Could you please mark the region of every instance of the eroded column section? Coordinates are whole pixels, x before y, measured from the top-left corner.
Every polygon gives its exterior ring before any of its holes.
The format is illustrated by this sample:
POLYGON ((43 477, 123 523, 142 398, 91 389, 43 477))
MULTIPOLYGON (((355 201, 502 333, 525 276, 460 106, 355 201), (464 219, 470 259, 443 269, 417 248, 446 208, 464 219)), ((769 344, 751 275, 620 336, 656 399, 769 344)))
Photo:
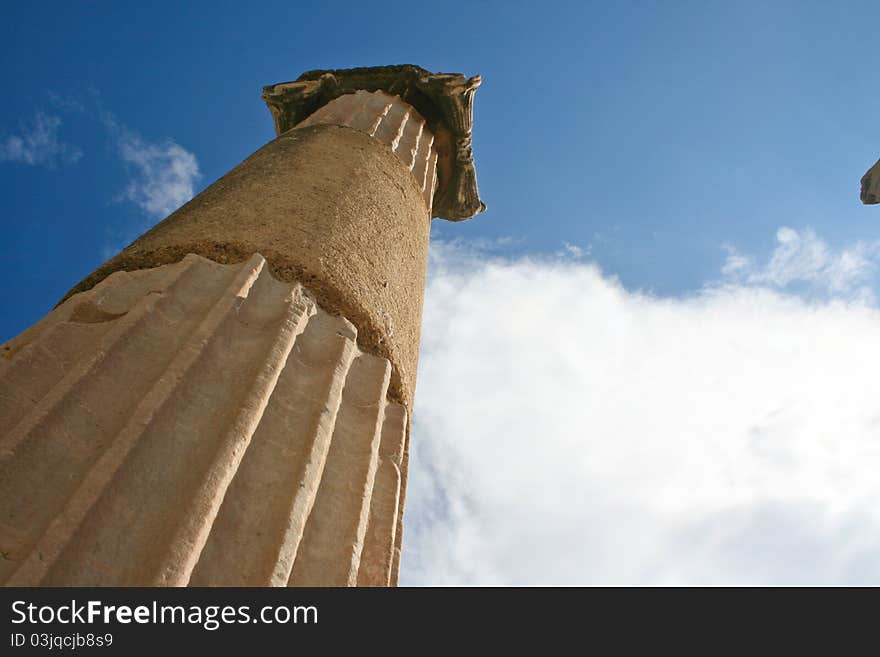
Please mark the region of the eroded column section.
POLYGON ((386 402, 385 396, 390 374, 389 362, 369 355, 361 355, 354 362, 343 392, 344 409, 339 414, 324 472, 322 486, 317 496, 312 514, 306 527, 289 582, 291 586, 348 586, 355 585, 368 521, 386 402))
POLYGON ((402 480, 401 471, 407 432, 407 416, 405 408, 400 404, 388 403, 385 410, 377 467, 371 499, 369 525, 361 557, 357 580, 358 586, 387 586, 391 584, 395 554, 395 542, 398 526, 398 515, 401 503, 402 480))
MULTIPOLYGON (((240 265, 221 265, 194 255, 174 265, 111 276, 90 291, 72 297, 27 334, 7 344, 0 374, 2 453, 0 460, 1 576, 6 585, 282 585, 299 580, 314 585, 355 584, 373 502, 374 481, 386 430, 386 410, 390 365, 388 361, 359 351, 353 325, 318 308, 306 289, 273 279, 259 254, 240 265), (16 389, 22 369, 52 358, 47 342, 65 356, 24 391, 16 389), (138 362, 141 368, 122 395, 118 390, 120 369, 138 362)), ((400 417, 391 411, 392 433, 400 434, 400 417)), ((388 497, 386 484, 380 483, 380 497, 388 497)))

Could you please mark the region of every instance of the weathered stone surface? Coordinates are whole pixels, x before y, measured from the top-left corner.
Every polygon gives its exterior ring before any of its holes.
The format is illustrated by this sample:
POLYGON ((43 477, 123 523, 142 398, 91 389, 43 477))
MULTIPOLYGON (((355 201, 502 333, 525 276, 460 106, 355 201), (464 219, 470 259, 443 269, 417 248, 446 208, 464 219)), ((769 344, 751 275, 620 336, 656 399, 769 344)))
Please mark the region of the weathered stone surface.
POLYGON ((49 316, 0 348, 0 582, 9 585, 396 585, 399 567, 409 442, 408 418, 413 401, 431 215, 461 221, 485 208, 478 196, 470 143, 473 95, 481 80, 403 67, 305 73, 298 81, 265 89, 280 135, 78 284, 49 316))
POLYGON ((861 180, 861 201, 865 204, 876 204, 880 203, 880 160, 864 174, 861 180))
POLYGON ((322 124, 342 125, 359 130, 387 145, 413 174, 416 183, 422 191, 426 203, 430 211, 436 183, 436 168, 437 154, 433 145, 434 137, 423 118, 416 110, 396 96, 391 96, 380 91, 369 92, 361 91, 341 96, 333 100, 310 115, 295 127, 300 128, 322 124))
POLYGON ((356 331, 346 320, 328 315, 319 309, 296 343, 252 442, 228 491, 198 565, 190 581, 191 585, 266 586, 287 586, 296 554, 321 481, 351 363, 358 352, 355 345, 356 331))
MULTIPOLYGON (((385 429, 389 361, 358 351, 354 326, 319 309, 307 289, 273 279, 259 254, 238 265, 221 265, 192 254, 175 264, 131 273, 117 272, 89 291, 72 296, 30 331, 9 342, 0 366, 0 398, 6 400, 0 415, 0 551, 0 581, 8 585, 213 585, 355 585, 368 528, 377 468, 388 432, 399 442, 405 430, 405 415, 395 403, 385 429), (27 369, 43 373, 27 390, 18 389, 21 379, 9 374, 27 369), (52 369, 39 366, 53 358, 47 346, 66 355, 52 369)), ((380 505, 388 504, 388 487, 382 478, 380 505)))
POLYGON ((359 90, 380 91, 397 96, 418 111, 435 137, 435 145, 438 155, 437 163, 438 181, 432 216, 454 221, 465 220, 487 209, 479 196, 472 152, 473 97, 481 82, 480 75, 467 78, 459 74, 432 73, 413 65, 311 71, 303 74, 297 80, 264 87, 263 97, 272 113, 278 135, 285 133, 332 100, 359 90))
POLYGON ((399 512, 401 507, 401 476, 402 458, 406 440, 407 420, 406 410, 400 404, 388 403, 385 409, 378 463, 372 492, 368 533, 365 540, 357 581, 358 586, 387 586, 391 584, 399 512))
POLYGON ((387 361, 362 354, 352 364, 346 387, 343 391, 343 407, 338 414, 337 423, 322 480, 289 581, 291 586, 355 586, 367 526, 381 435, 389 370, 387 361))
POLYGON ((264 255, 275 278, 289 282, 300 282, 309 288, 325 311, 345 317, 357 327, 360 347, 392 361, 392 397, 410 408, 414 393, 430 227, 427 207, 412 173, 387 146, 358 130, 342 126, 320 124, 289 131, 260 150, 86 278, 73 291, 84 291, 114 271, 140 269, 175 262, 192 252, 221 263, 241 262, 256 252, 264 255))

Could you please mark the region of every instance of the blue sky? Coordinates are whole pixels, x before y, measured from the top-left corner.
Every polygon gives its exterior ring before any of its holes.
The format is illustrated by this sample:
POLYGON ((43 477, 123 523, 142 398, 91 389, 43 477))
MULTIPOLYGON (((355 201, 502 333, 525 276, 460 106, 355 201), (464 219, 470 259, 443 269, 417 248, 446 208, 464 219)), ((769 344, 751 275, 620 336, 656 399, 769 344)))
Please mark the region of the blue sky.
POLYGON ((39 110, 62 121, 57 136, 83 153, 75 164, 35 165, 0 162, 3 276, 16 282, 0 325, 0 337, 6 339, 40 316, 67 288, 101 262, 107 248, 125 243, 157 219, 134 204, 117 201, 134 172, 120 162, 114 139, 98 120, 99 111, 112 113, 120 124, 150 143, 169 138, 197 157, 200 173, 194 189, 205 187, 273 136, 270 117, 259 96, 261 85, 293 78, 308 69, 409 62, 434 70, 483 74, 485 84, 477 94, 475 144, 480 187, 490 211, 466 225, 435 225, 442 236, 467 240, 509 238, 508 250, 551 252, 568 243, 579 246, 628 285, 669 294, 697 288, 724 262, 723 243, 759 254, 770 253, 777 224, 814 228, 832 243, 875 236, 876 214, 858 204, 858 179, 879 153, 871 128, 880 109, 872 33, 879 11, 875 3, 745 2, 581 3, 475 2, 379 9, 359 3, 63 3, 9 5, 1 30, 3 103, 0 109, 0 136, 20 134, 39 110), (58 98, 80 100, 83 112, 59 107, 58 98))
MULTIPOLYGON (((876 133, 879 5, 872 2, 510 2, 386 5, 358 3, 61 2, 5 6, 0 32, 3 99, 0 109, 0 273, 7 282, 0 341, 13 336, 45 314, 67 290, 114 252, 273 137, 271 117, 260 98, 261 85, 294 79, 304 70, 399 63, 484 77, 476 97, 474 143, 480 191, 490 210, 463 225, 436 221, 414 438, 421 437, 408 516, 410 564, 403 580, 414 583, 795 582, 807 571, 824 582, 880 581, 880 572, 864 568, 865 553, 880 547, 880 519, 859 516, 865 500, 880 501, 873 484, 848 489, 812 469, 835 426, 850 426, 838 456, 850 481, 863 481, 854 465, 872 454, 880 408, 849 389, 872 385, 849 374, 878 360, 876 307, 879 210, 859 205, 858 179, 880 154, 876 133), (631 487, 629 496, 542 527, 544 544, 581 546, 603 570, 579 569, 584 550, 550 555, 541 563, 570 564, 568 572, 542 571, 510 545, 533 547, 512 499, 496 495, 496 481, 469 468, 500 447, 485 436, 509 436, 513 445, 534 445, 524 426, 558 450, 583 429, 587 453, 609 432, 623 451, 599 459, 603 473, 618 472, 609 489, 627 488, 631 471, 672 487, 664 513, 647 511, 654 492, 631 487), (507 334, 493 348, 442 341, 462 313, 500 323, 510 309, 568 316, 556 338, 561 346, 578 330, 594 336, 602 350, 529 351, 560 367, 535 366, 519 378, 504 369, 542 334, 507 334), (697 483, 689 475, 667 480, 644 466, 614 470, 647 452, 637 438, 656 429, 689 456, 703 451, 703 436, 728 431, 727 442, 690 469, 724 476, 720 454, 735 444, 752 483, 710 490, 711 510, 682 501, 697 483), (669 552, 616 561, 621 551, 564 528, 619 516, 621 506, 631 510, 669 552), (630 400, 631 406, 591 427, 578 413, 563 414, 570 422, 505 425, 533 400, 533 422, 573 389, 630 400), (725 521, 742 527, 742 535, 719 539, 684 565, 674 560, 686 538, 725 521), (456 405, 460 377, 474 377, 494 392, 481 408, 451 416, 432 399, 456 405), (803 542, 812 546, 800 572, 768 568, 761 557, 803 542), (684 398, 708 410, 704 423, 663 423, 684 398), (705 342, 667 343, 665 335, 687 335, 685 318, 704 324, 705 342), (620 363, 667 384, 640 389, 620 363), (786 449, 751 452, 756 435, 771 435, 786 449), (601 329, 616 320, 633 342, 621 345, 601 329), (820 381, 824 371, 837 387, 800 389, 798 380, 820 381), (757 530, 766 526, 792 527, 775 543, 757 530), (508 541, 502 545, 474 536, 483 525, 508 541), (747 366, 727 346, 740 344, 757 359, 747 366), (546 379, 554 396, 539 401, 531 387, 546 379), (670 403, 643 408, 633 390, 670 403), (623 376, 585 379, 588 369, 623 376), (629 426, 620 417, 643 416, 646 424, 629 426), (454 472, 472 472, 469 490, 454 472), (853 523, 869 535, 852 538, 853 523)), ((578 469, 568 463, 560 481, 592 500, 582 482, 596 475, 595 464, 578 469)), ((530 479, 530 451, 511 450, 511 479, 530 479)), ((624 528, 619 540, 638 544, 638 532, 624 528)), ((553 519, 552 509, 537 507, 533 516, 553 519)))

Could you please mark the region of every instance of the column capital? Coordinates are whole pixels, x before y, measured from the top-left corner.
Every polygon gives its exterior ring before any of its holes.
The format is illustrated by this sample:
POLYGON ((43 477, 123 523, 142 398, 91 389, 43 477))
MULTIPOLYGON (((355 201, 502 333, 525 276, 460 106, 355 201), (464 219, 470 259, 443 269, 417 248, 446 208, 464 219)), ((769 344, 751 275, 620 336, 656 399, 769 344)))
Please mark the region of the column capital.
POLYGON ((433 202, 432 216, 454 221, 467 220, 487 208, 479 197, 472 151, 473 97, 481 82, 479 75, 468 78, 461 74, 433 73, 414 65, 390 66, 311 71, 304 73, 295 81, 265 86, 262 95, 273 116, 277 136, 290 130, 321 107, 338 97, 358 91, 379 91, 398 96, 411 105, 423 116, 434 135, 438 155, 437 166, 438 183, 433 202))

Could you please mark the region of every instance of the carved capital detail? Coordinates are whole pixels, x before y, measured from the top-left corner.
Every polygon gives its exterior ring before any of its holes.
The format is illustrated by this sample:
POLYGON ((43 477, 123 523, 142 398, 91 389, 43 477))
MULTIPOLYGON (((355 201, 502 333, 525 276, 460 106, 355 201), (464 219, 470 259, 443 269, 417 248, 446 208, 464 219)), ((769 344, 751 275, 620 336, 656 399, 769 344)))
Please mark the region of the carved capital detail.
POLYGON ((435 137, 438 182, 433 201, 432 216, 454 221, 465 220, 487 209, 479 197, 471 142, 473 119, 473 97, 481 82, 480 76, 466 77, 460 74, 433 73, 413 65, 311 71, 304 73, 295 81, 266 86, 262 95, 273 116, 277 136, 292 129, 318 109, 336 98, 362 90, 379 91, 398 96, 413 107, 425 118, 427 125, 435 137))

